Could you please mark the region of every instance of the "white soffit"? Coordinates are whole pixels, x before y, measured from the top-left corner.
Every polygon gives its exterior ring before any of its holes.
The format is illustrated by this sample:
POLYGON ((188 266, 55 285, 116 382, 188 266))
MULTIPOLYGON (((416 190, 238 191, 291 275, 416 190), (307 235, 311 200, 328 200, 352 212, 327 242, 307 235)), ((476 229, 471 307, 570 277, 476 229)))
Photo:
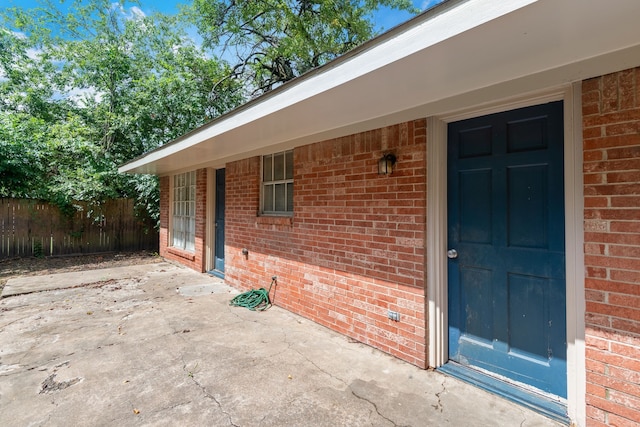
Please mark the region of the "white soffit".
POLYGON ((390 33, 364 45, 361 49, 286 85, 184 136, 121 167, 120 172, 164 174, 206 166, 223 167, 225 162, 335 137, 442 112, 441 108, 464 108, 464 102, 478 102, 491 97, 491 88, 524 92, 578 80, 634 66, 640 64, 640 27, 637 23, 640 7, 638 0, 617 0, 607 3, 576 0, 470 0, 465 2, 451 2, 405 24, 390 33))

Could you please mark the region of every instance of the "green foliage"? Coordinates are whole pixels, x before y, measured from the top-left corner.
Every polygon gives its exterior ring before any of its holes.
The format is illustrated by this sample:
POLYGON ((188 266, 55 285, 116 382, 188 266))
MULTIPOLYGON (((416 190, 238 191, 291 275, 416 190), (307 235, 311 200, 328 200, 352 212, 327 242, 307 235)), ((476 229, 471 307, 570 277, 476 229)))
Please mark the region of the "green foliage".
POLYGON ((40 142, 38 137, 42 127, 39 120, 22 113, 12 115, 0 114, 0 197, 14 197, 18 198, 33 195, 33 197, 42 197, 44 194, 38 186, 32 185, 34 177, 42 176, 41 159, 39 147, 40 142), (29 140, 23 140, 23 135, 30 135, 29 140))
POLYGON ((65 3, 65 13, 52 1, 46 0, 40 8, 25 10, 18 8, 6 9, 0 16, 0 196, 41 198, 68 208, 74 200, 96 203, 114 197, 135 197, 142 211, 158 218, 158 186, 156 178, 123 176, 116 171, 118 166, 177 137, 236 106, 241 102, 236 81, 225 79, 230 72, 227 65, 209 56, 186 35, 184 24, 176 17, 161 15, 145 16, 110 0, 77 0, 65 3))
POLYGON ((190 11, 192 20, 197 24, 205 43, 209 48, 222 51, 223 57, 233 58, 234 64, 231 77, 244 82, 246 90, 254 95, 262 93, 327 62, 348 51, 374 36, 373 13, 382 6, 417 13, 410 0, 262 0, 246 1, 224 0, 215 1, 205 0, 194 0, 190 11))
POLYGON ((33 256, 37 258, 43 258, 44 254, 42 242, 41 240, 34 240, 33 243, 33 256))

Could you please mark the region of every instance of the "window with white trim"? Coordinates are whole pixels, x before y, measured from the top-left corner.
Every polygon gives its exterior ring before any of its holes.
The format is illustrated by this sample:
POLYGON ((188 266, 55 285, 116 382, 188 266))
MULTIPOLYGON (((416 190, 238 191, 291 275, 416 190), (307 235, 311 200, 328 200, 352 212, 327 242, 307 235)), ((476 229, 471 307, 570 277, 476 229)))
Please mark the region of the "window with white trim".
POLYGON ((293 150, 263 156, 262 161, 262 180, 261 203, 261 213, 267 215, 293 215, 293 150))
POLYGON ((196 187, 196 173, 194 171, 186 173, 174 175, 173 180, 172 233, 172 246, 176 248, 192 252, 195 251, 195 225, 196 215, 195 211, 196 187))

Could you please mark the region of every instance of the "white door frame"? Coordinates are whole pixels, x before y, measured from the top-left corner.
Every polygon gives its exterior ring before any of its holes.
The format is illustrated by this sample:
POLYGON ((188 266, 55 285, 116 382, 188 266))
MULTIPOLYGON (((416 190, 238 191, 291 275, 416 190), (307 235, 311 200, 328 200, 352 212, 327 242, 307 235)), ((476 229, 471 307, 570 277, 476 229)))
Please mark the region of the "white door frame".
POLYGON ((210 271, 214 269, 215 265, 214 257, 215 247, 215 227, 214 223, 215 219, 215 203, 216 173, 216 169, 212 168, 207 168, 206 195, 206 217, 205 222, 206 226, 205 239, 205 259, 206 271, 210 271))
POLYGON ((428 363, 430 367, 438 368, 448 361, 447 271, 447 123, 533 105, 560 100, 564 101, 564 167, 565 201, 566 285, 567 358, 567 402, 568 416, 575 425, 584 426, 586 421, 585 323, 583 226, 584 216, 583 191, 583 156, 581 98, 581 82, 572 84, 469 109, 427 118, 427 287, 428 309, 428 363))

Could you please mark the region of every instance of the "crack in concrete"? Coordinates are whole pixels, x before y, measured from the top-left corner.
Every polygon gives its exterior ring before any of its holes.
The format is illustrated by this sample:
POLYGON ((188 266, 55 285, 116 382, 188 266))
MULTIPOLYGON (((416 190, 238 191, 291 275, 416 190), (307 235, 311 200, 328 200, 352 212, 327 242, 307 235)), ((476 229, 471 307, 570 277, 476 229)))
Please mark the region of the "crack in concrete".
POLYGON ((39 346, 40 343, 36 340, 34 340, 34 341, 31 345, 28 350, 24 351, 22 355, 18 359, 18 364, 20 365, 24 365, 23 360, 29 356, 33 352, 35 348, 39 346))
POLYGON ((193 400, 189 400, 182 402, 173 404, 159 409, 155 411, 152 412, 155 414, 161 415, 164 412, 168 411, 170 412, 182 407, 189 407, 189 405, 194 404, 193 400))
POLYGON ((287 350, 292 350, 302 357, 306 361, 312 365, 318 370, 328 376, 340 382, 346 386, 349 387, 348 383, 343 379, 338 377, 327 371, 321 367, 314 361, 308 357, 298 349, 292 347, 293 343, 288 340, 288 336, 286 331, 281 327, 281 332, 284 337, 283 341, 287 344, 287 349, 283 350, 283 352, 287 350))
POLYGON ((227 304, 226 308, 228 312, 238 319, 240 321, 235 323, 244 322, 250 322, 259 323, 259 321, 257 320, 252 320, 246 319, 240 315, 239 311, 235 309, 242 307, 235 307, 227 304))
MULTIPOLYGON (((22 317, 20 318, 7 323, 0 326, 0 332, 4 332, 4 329, 9 326, 27 319, 34 317, 33 315, 27 315, 29 316, 22 317)), ((5 311, 9 311, 10 309, 6 310, 2 310, 5 311)), ((34 320, 38 320, 37 318, 34 320)))
POLYGON ((106 285, 114 283, 118 281, 131 280, 136 280, 133 278, 129 279, 105 279, 105 280, 88 283, 83 283, 75 285, 59 287, 53 287, 46 289, 26 290, 18 294, 15 294, 2 296, 3 299, 12 298, 28 295, 52 293, 58 291, 76 290, 82 288, 98 289, 106 285))
POLYGON ((526 424, 527 420, 526 413, 524 411, 520 410, 520 412, 522 415, 523 419, 521 423, 520 422, 520 427, 522 427, 526 424))
POLYGON ((399 425, 394 421, 382 414, 379 409, 376 403, 364 397, 359 395, 349 386, 348 388, 353 396, 370 404, 374 408, 376 413, 382 418, 390 423, 395 427, 407 427, 405 426, 401 426, 399 425))
POLYGON ((43 381, 39 394, 53 393, 54 392, 63 390, 81 381, 83 379, 78 377, 65 381, 55 381, 56 373, 53 373, 43 381))
POLYGON ((212 394, 207 391, 206 387, 201 384, 195 377, 194 373, 188 370, 186 363, 183 358, 183 372, 184 370, 193 383, 195 385, 199 388, 205 397, 213 401, 217 405, 220 410, 228 419, 230 425, 234 427, 241 427, 234 423, 231 414, 224 409, 221 402, 212 394))
POLYGON ((431 406, 436 410, 442 413, 443 411, 443 405, 441 400, 441 396, 446 390, 445 382, 447 378, 443 376, 441 385, 443 389, 439 392, 434 394, 437 398, 438 399, 436 404, 432 405, 431 406))
MULTIPOLYGON (((23 365, 19 364, 9 365, 4 365, 0 364, 0 366, 14 366, 17 368, 7 372, 0 373, 0 377, 21 374, 23 372, 30 372, 36 370, 43 372, 51 368, 48 365, 52 362, 59 360, 60 358, 73 356, 76 352, 72 352, 62 356, 57 356, 50 359, 44 362, 39 363, 34 366, 23 365)), ((70 363, 69 361, 65 361, 58 365, 54 366, 54 370, 70 363)))
POLYGON ((327 371, 321 367, 316 363, 300 351, 296 349, 293 349, 296 353, 302 356, 306 361, 312 365, 321 372, 330 377, 340 382, 346 386, 348 386, 347 382, 343 379, 334 375, 330 372, 327 371))

